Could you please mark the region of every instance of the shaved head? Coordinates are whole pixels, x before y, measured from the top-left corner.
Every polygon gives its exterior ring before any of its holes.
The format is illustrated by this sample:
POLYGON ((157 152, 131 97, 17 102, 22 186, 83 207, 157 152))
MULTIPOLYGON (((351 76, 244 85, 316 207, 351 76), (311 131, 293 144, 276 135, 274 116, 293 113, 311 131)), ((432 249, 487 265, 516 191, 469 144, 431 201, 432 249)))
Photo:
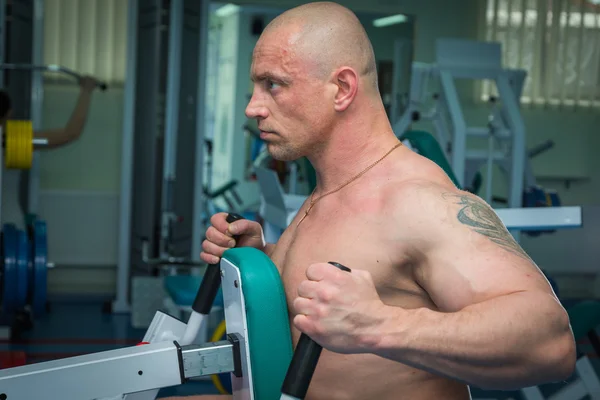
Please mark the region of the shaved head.
POLYGON ((347 8, 332 2, 313 2, 289 10, 276 17, 266 28, 260 40, 268 40, 275 36, 286 39, 290 51, 293 55, 313 67, 306 71, 321 78, 326 78, 335 70, 344 66, 353 68, 369 87, 378 91, 376 66, 374 52, 370 41, 364 28, 355 14, 347 8))
POLYGON ((376 67, 373 49, 365 30, 355 14, 346 8, 331 2, 316 2, 290 9, 277 17, 265 28, 254 49, 250 74, 253 82, 253 93, 246 110, 246 117, 257 120, 261 138, 266 144, 271 155, 278 160, 293 160, 302 157, 312 157, 324 152, 342 138, 349 144, 349 138, 355 135, 361 140, 366 139, 365 133, 376 127, 376 121, 385 121, 389 124, 378 88, 376 67))

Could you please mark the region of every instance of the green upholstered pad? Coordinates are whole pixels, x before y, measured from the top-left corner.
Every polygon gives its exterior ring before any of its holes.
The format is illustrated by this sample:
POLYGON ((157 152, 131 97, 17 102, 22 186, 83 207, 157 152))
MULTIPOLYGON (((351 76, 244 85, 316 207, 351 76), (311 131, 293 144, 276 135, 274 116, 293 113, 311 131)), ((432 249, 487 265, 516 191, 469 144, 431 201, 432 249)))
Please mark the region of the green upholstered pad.
POLYGON ((443 169, 456 186, 460 188, 460 185, 438 142, 430 133, 422 131, 406 131, 400 138, 401 141, 408 140, 413 148, 415 148, 418 153, 436 163, 439 167, 443 169))
POLYGON ((293 352, 289 322, 289 317, 286 298, 282 282, 278 271, 268 256, 261 251, 253 248, 235 248, 226 251, 223 257, 240 269, 241 283, 246 309, 246 315, 248 327, 248 341, 250 348, 251 368, 253 376, 254 398, 258 400, 280 399, 281 387, 292 358, 293 352))

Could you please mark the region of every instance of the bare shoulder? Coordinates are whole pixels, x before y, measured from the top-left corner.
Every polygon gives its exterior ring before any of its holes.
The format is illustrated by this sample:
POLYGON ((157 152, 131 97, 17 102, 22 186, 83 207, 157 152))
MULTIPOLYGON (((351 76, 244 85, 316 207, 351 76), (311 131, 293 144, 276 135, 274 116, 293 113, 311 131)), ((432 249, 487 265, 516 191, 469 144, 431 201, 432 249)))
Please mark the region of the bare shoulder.
POLYGON ((452 183, 441 180, 412 179, 401 183, 389 191, 389 201, 386 207, 393 207, 399 220, 403 221, 411 227, 413 234, 427 238, 426 242, 436 244, 452 242, 458 247, 458 243, 467 240, 471 243, 478 242, 481 246, 493 249, 499 248, 510 253, 514 256, 530 261, 529 257, 514 239, 492 207, 476 195, 456 188, 452 183))

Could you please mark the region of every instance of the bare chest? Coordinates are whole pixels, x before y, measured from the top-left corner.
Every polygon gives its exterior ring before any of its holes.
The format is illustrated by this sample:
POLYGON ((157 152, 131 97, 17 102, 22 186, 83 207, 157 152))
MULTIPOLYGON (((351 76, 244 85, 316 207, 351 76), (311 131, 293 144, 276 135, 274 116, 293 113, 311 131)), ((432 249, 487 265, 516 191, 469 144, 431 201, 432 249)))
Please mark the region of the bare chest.
POLYGON ((272 258, 280 270, 286 293, 288 304, 292 303, 297 296, 297 286, 306 279, 306 270, 312 263, 336 262, 353 269, 362 269, 370 272, 379 295, 384 303, 409 308, 418 308, 429 302, 428 296, 416 282, 414 276, 416 265, 411 261, 409 244, 386 237, 384 223, 379 219, 371 218, 367 215, 342 218, 334 218, 324 215, 316 215, 311 219, 307 219, 297 226, 297 220, 293 222, 279 242, 272 258))

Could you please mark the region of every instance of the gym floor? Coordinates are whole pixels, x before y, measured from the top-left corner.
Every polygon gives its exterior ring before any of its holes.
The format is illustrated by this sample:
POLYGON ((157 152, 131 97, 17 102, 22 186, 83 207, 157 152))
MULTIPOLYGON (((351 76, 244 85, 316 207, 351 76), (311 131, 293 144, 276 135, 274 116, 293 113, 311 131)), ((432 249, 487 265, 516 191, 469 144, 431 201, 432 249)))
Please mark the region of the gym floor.
MULTIPOLYGON (((118 315, 106 314, 102 312, 103 301, 98 299, 64 299, 52 301, 49 314, 35 322, 34 328, 25 332, 20 340, 12 342, 5 340, 0 341, 0 354, 10 351, 25 351, 26 363, 33 363, 136 345, 144 335, 145 330, 132 328, 128 315, 118 315)), ((209 380, 189 383, 175 387, 162 389, 158 395, 162 397, 176 395, 213 394, 218 393, 210 380, 209 380)), ((515 392, 485 392, 473 388, 473 399, 520 400, 521 396, 515 392)), ((589 343, 581 342, 578 351, 587 353, 591 359, 596 371, 600 376, 600 362, 589 343)), ((562 386, 558 384, 541 388, 546 396, 562 386)), ((564 306, 573 305, 575 299, 564 306)))

